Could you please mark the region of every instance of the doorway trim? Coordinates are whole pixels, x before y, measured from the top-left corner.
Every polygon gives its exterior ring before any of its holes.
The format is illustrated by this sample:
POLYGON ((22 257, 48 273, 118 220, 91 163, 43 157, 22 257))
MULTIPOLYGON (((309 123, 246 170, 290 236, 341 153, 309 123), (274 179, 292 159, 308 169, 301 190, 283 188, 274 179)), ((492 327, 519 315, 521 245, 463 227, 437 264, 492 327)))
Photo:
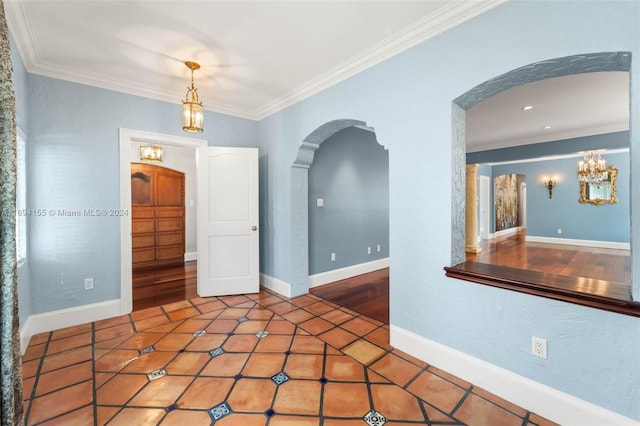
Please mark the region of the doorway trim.
POLYGON ((339 119, 327 122, 317 128, 304 139, 298 149, 296 158, 291 167, 291 220, 290 224, 291 246, 291 270, 289 283, 290 287, 290 297, 308 293, 309 287, 309 246, 308 223, 308 171, 313 161, 315 152, 322 143, 338 132, 349 127, 355 127, 374 132, 373 128, 367 126, 366 122, 353 119, 339 119))
MULTIPOLYGON (((119 128, 119 143, 120 159, 119 163, 120 189, 120 211, 124 213, 120 218, 121 279, 120 302, 120 314, 126 314, 132 312, 132 260, 131 219, 131 195, 130 178, 131 144, 140 142, 161 144, 193 148, 208 146, 208 140, 163 134, 131 129, 119 128)), ((197 172, 197 160, 196 162, 196 174, 197 172)))

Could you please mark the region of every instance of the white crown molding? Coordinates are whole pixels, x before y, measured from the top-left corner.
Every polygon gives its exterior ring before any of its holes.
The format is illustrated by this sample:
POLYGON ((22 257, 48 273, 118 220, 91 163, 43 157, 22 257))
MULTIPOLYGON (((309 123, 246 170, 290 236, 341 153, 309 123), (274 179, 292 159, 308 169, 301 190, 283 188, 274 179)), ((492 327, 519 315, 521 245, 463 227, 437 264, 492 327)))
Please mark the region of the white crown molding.
POLYGON ((297 87, 281 97, 267 104, 255 112, 259 119, 265 118, 336 84, 348 78, 452 28, 466 21, 506 2, 507 0, 468 1, 458 0, 443 8, 436 14, 428 16, 422 19, 365 50, 359 54, 319 75, 306 83, 297 87))
MULTIPOLYGON (((552 155, 540 157, 506 161, 498 162, 493 162, 485 163, 491 166, 537 162, 557 160, 571 158, 583 158, 587 152, 593 151, 592 150, 588 151, 582 151, 574 153, 568 154, 556 155, 552 155)), ((612 149, 594 150, 601 154, 613 154, 629 152, 631 150, 628 148, 620 148, 616 149, 612 149)))
POLYGON ((556 141, 575 138, 584 137, 630 130, 629 121, 594 127, 588 127, 562 132, 553 132, 541 135, 496 141, 492 141, 468 144, 467 147, 467 153, 471 153, 510 147, 548 142, 556 141))
MULTIPOLYGON (((487 0, 479 1, 457 0, 436 13, 420 20, 346 61, 317 76, 311 80, 280 97, 255 110, 250 110, 225 104, 208 103, 206 110, 257 121, 277 112, 332 86, 356 74, 458 25, 506 2, 508 0, 487 0)), ((172 103, 177 103, 176 95, 154 90, 145 89, 104 76, 91 76, 80 71, 53 66, 39 59, 38 50, 29 21, 22 0, 6 2, 10 32, 15 35, 17 46, 27 72, 54 78, 172 103)))

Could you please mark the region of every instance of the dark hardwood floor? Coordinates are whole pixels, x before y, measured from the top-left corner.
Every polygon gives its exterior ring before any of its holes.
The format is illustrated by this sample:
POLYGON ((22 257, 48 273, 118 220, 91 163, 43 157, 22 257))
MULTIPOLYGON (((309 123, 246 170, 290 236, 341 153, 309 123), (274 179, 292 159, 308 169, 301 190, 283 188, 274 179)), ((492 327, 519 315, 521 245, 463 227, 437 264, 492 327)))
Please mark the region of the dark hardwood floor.
MULTIPOLYGON (((525 242, 523 233, 515 236, 483 241, 482 252, 475 254, 468 254, 465 268, 480 274, 491 274, 490 268, 504 268, 500 272, 515 280, 524 276, 537 274, 534 278, 543 285, 623 300, 630 297, 630 251, 525 242)), ((389 268, 379 270, 310 289, 310 293, 389 325, 389 268)), ((139 310, 196 297, 196 261, 179 266, 136 270, 133 273, 133 310, 139 310)))
POLYGON ((133 311, 135 311, 197 297, 196 287, 197 281, 197 270, 196 261, 191 261, 176 266, 154 267, 133 270, 133 311))
MULTIPOLYGON (((183 265, 133 270, 133 310, 135 311, 197 297, 196 287, 197 279, 197 266, 195 261, 187 262, 183 265)), ((328 284, 310 290, 311 293, 342 306, 387 324, 389 323, 389 268, 380 270, 328 284)))
POLYGON ((316 287, 310 289, 310 293, 341 306, 346 307, 356 312, 360 313, 389 325, 389 268, 385 268, 380 270, 316 287))
POLYGON ((481 245, 482 251, 476 254, 467 253, 466 261, 546 273, 563 276, 584 278, 628 285, 631 285, 631 262, 629 250, 621 250, 545 243, 525 242, 525 232, 521 232, 515 235, 489 240, 484 240, 481 245))

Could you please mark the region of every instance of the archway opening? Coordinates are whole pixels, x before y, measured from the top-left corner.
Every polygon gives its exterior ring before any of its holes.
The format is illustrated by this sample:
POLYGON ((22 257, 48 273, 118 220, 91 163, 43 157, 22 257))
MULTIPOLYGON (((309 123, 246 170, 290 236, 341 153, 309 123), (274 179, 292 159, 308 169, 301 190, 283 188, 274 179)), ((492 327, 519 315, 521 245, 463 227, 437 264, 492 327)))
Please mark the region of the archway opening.
MULTIPOLYGON (((331 121, 319 127, 306 137, 299 148, 297 157, 291 169, 292 189, 291 197, 292 214, 291 219, 292 251, 292 296, 307 293, 310 288, 369 272, 377 269, 388 268, 388 153, 379 143, 378 150, 382 149, 387 156, 386 175, 387 194, 385 202, 386 238, 384 242, 374 238, 368 241, 364 235, 354 236, 355 243, 363 246, 356 249, 352 247, 343 247, 342 256, 339 248, 333 250, 328 246, 320 249, 328 252, 321 255, 327 262, 315 261, 313 270, 310 269, 310 256, 319 256, 314 250, 310 250, 310 232, 309 211, 315 209, 321 214, 332 207, 328 205, 324 206, 325 200, 322 194, 311 194, 311 201, 309 190, 309 170, 318 149, 326 141, 345 136, 371 138, 376 142, 374 130, 361 121, 344 119, 331 121), (341 262, 348 258, 352 258, 345 263, 341 262), (352 253, 358 249, 362 253, 352 253)), ((342 166, 349 169, 346 173, 356 173, 355 180, 363 178, 362 170, 358 165, 341 162, 342 166)), ((344 220, 332 221, 328 226, 347 226, 344 220)), ((345 213, 344 209, 337 208, 334 214, 339 215, 345 213)), ((343 196, 336 191, 330 198, 343 196)), ((350 211, 355 215, 362 215, 363 211, 358 212, 350 211)), ((338 184, 347 182, 343 180, 334 182, 338 184)), ((338 228, 327 232, 339 232, 338 228)), ((355 184, 353 188, 362 188, 355 184)), ((338 245, 343 243, 332 241, 338 245)), ((334 202, 327 199, 326 202, 334 202)), ((359 220, 352 217, 351 220, 359 220)))
POLYGON ((482 271, 483 279, 479 278, 480 271, 471 272, 455 265, 466 265, 465 242, 466 178, 465 174, 466 156, 466 111, 475 105, 497 94, 514 87, 550 78, 586 73, 613 71, 630 71, 631 54, 627 52, 604 52, 585 55, 578 55, 560 58, 532 64, 519 68, 482 83, 454 100, 452 105, 453 129, 452 153, 453 158, 452 237, 451 268, 446 268, 449 276, 523 292, 541 295, 547 297, 618 312, 635 311, 630 287, 625 295, 615 295, 612 300, 613 293, 603 296, 601 292, 583 292, 576 297, 567 294, 577 289, 565 291, 559 280, 548 282, 536 282, 530 278, 523 279, 517 271, 503 276, 482 271), (625 302, 626 308, 615 308, 621 301, 625 302))

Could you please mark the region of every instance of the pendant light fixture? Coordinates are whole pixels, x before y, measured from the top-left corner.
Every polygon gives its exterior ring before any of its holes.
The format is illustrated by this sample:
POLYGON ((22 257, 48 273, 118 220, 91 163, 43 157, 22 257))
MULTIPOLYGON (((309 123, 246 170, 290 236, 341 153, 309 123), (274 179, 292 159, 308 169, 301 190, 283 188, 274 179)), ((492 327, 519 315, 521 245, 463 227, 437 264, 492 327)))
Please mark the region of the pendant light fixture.
POLYGON ((187 132, 203 132, 204 110, 202 104, 199 100, 197 90, 194 85, 194 76, 193 78, 194 71, 201 67, 198 63, 188 61, 184 63, 191 71, 191 87, 188 87, 186 98, 183 102, 183 130, 187 132))

